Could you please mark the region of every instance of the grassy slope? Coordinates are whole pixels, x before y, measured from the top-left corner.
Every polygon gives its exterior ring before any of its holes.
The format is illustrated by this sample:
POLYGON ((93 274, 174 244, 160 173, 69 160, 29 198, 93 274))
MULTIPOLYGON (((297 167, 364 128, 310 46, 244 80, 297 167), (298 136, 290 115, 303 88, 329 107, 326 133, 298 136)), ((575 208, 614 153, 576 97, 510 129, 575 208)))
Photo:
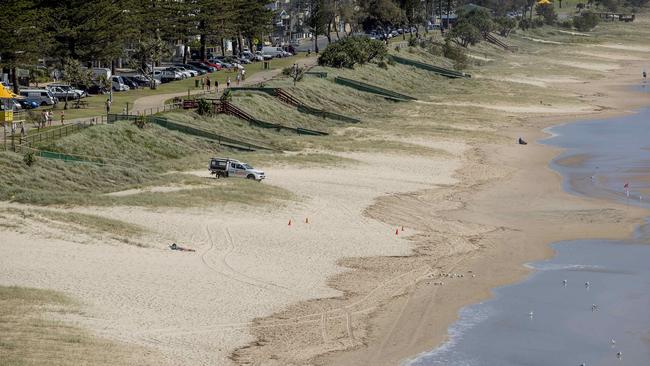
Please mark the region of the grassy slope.
POLYGON ((60 321, 52 320, 46 316, 46 312, 63 315, 77 311, 77 305, 65 296, 54 291, 17 287, 0 286, 0 364, 7 366, 48 365, 66 366, 71 365, 99 365, 156 364, 155 358, 147 351, 136 347, 119 344, 98 338, 78 328, 60 321))

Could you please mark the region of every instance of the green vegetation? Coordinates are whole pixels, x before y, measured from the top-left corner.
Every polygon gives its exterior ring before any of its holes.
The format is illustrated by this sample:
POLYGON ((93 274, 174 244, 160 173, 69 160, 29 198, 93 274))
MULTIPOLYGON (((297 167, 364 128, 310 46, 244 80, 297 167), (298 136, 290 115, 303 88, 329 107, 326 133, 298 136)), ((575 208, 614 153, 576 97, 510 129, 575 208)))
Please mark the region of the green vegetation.
POLYGON ((584 12, 577 16, 573 17, 573 26, 579 31, 590 31, 598 24, 599 20, 598 16, 591 12, 584 12))
POLYGON ((387 50, 385 43, 377 40, 373 40, 366 37, 348 37, 330 46, 318 57, 318 65, 340 68, 353 68, 356 63, 362 65, 375 60, 380 61, 385 57, 387 50))
POLYGON ((52 319, 48 314, 64 315, 78 312, 79 305, 66 296, 56 291, 10 286, 0 286, 0 359, 3 366, 19 366, 44 365, 67 366, 80 365, 159 364, 155 355, 138 347, 118 343, 98 338, 86 331, 62 321, 52 319))

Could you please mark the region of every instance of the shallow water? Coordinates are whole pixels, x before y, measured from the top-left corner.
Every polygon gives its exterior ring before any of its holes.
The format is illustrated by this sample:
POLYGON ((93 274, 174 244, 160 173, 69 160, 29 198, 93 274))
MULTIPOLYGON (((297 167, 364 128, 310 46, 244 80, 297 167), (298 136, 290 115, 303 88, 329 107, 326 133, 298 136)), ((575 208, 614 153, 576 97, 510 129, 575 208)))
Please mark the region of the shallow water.
POLYGON ((558 255, 553 259, 532 265, 536 270, 528 279, 519 284, 496 289, 494 299, 464 308, 461 312, 459 321, 450 330, 450 341, 441 347, 412 361, 408 365, 429 365, 504 366, 527 365, 534 366, 563 365, 579 365, 582 361, 589 365, 648 365, 650 360, 650 315, 648 311, 650 304, 650 267, 647 262, 650 257, 650 245, 631 245, 624 242, 574 241, 554 245, 558 255), (621 359, 616 358, 619 351, 623 353, 621 359), (592 312, 592 304, 598 308, 592 312), (610 344, 613 338, 617 344, 610 344))
MULTIPOLYGON (((650 245, 644 244, 650 241, 650 222, 636 229, 634 241, 580 240, 553 244, 557 256, 550 260, 531 264, 535 271, 525 280, 517 284, 496 289, 492 300, 462 308, 458 321, 449 328, 450 339, 438 349, 419 355, 405 364, 412 365, 505 366, 524 365, 528 366, 573 365, 650 365, 650 245), (617 358, 617 352, 622 352, 622 358, 617 358)), ((650 208, 650 109, 644 109, 635 114, 615 119, 584 121, 554 127, 549 130, 554 136, 543 142, 569 149, 551 163, 551 167, 564 175, 564 189, 576 195, 595 196, 650 208), (623 186, 629 182, 629 195, 623 186)))

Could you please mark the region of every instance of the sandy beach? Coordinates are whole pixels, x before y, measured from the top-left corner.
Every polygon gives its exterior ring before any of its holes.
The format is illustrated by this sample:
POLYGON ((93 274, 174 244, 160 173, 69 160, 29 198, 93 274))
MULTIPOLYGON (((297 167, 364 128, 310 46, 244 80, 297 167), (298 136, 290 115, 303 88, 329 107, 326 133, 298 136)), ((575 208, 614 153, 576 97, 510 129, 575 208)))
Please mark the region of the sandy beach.
MULTIPOLYGON (((638 59, 650 57, 650 48, 634 42, 621 44, 582 45, 568 46, 583 50, 564 57, 549 48, 535 69, 535 54, 507 54, 483 70, 476 68, 477 80, 507 82, 536 90, 524 101, 516 95, 485 95, 483 100, 445 100, 439 95, 425 101, 395 105, 397 119, 419 120, 428 129, 423 137, 415 131, 385 132, 375 125, 368 133, 408 143, 427 152, 423 153, 393 152, 329 151, 345 161, 336 166, 304 166, 281 164, 264 167, 268 184, 290 191, 295 199, 280 204, 255 206, 231 203, 205 208, 79 207, 39 207, 7 202, 0 204, 3 217, 17 225, 0 227, 0 285, 17 285, 61 291, 83 304, 83 312, 50 316, 81 327, 104 338, 150 350, 138 362, 169 365, 294 364, 333 365, 394 365, 440 344, 461 307, 488 298, 493 287, 516 282, 530 271, 521 264, 552 256, 551 242, 590 238, 620 239, 629 237, 648 211, 598 199, 573 197, 562 190, 561 177, 547 166, 562 150, 537 143, 549 126, 574 120, 624 114, 649 103, 648 95, 634 91, 645 63, 638 59), (36 209, 96 215, 137 225, 148 230, 131 246, 109 236, 95 235, 73 225, 61 225, 25 213, 36 209), (457 107, 457 130, 437 132, 438 107, 457 107), (478 111, 491 123, 471 125, 467 116, 478 111), (192 252, 169 251, 172 241, 196 250, 192 252), (516 145, 517 137, 523 137, 529 145, 516 145)), ((160 194, 198 188, 182 186, 148 187, 145 191, 160 194)), ((212 181, 206 169, 185 172, 205 179, 209 185, 226 183, 212 181)), ((648 27, 648 19, 640 17, 632 26, 648 27)), ((537 41, 521 37, 516 40, 532 47, 537 41)), ((112 194, 125 197, 142 191, 130 190, 112 194)), ((566 47, 549 39, 543 47, 566 47)), ((581 156, 563 162, 577 165, 581 156)))

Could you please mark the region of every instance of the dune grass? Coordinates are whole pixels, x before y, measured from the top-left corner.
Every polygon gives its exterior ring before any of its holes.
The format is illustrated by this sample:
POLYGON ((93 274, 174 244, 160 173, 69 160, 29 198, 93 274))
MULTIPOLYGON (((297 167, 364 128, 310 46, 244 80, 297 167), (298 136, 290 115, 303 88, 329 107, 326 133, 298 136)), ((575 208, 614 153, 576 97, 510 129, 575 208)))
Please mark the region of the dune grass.
POLYGON ((105 165, 69 162, 40 158, 30 167, 23 163, 20 155, 7 152, 0 153, 0 169, 4 172, 0 177, 0 200, 46 205, 126 205, 149 206, 205 206, 220 203, 233 202, 255 204, 285 199, 291 195, 277 188, 264 185, 254 186, 240 180, 217 184, 214 180, 207 181, 203 178, 180 173, 166 174, 178 167, 178 161, 196 163, 178 170, 205 168, 211 156, 220 155, 220 150, 216 142, 164 129, 154 125, 141 129, 125 122, 96 126, 63 138, 48 148, 49 150, 77 155, 103 161, 105 165), (196 190, 189 189, 175 192, 148 192, 123 197, 109 196, 105 193, 150 186, 164 186, 173 184, 188 185, 214 185, 196 190))
POLYGON ((129 345, 121 344, 96 337, 84 330, 65 322, 51 319, 47 314, 55 313, 59 316, 78 312, 79 307, 73 300, 62 294, 54 291, 12 286, 0 286, 0 363, 4 366, 52 365, 56 366, 89 365, 98 365, 157 364, 157 355, 148 350, 129 345))

